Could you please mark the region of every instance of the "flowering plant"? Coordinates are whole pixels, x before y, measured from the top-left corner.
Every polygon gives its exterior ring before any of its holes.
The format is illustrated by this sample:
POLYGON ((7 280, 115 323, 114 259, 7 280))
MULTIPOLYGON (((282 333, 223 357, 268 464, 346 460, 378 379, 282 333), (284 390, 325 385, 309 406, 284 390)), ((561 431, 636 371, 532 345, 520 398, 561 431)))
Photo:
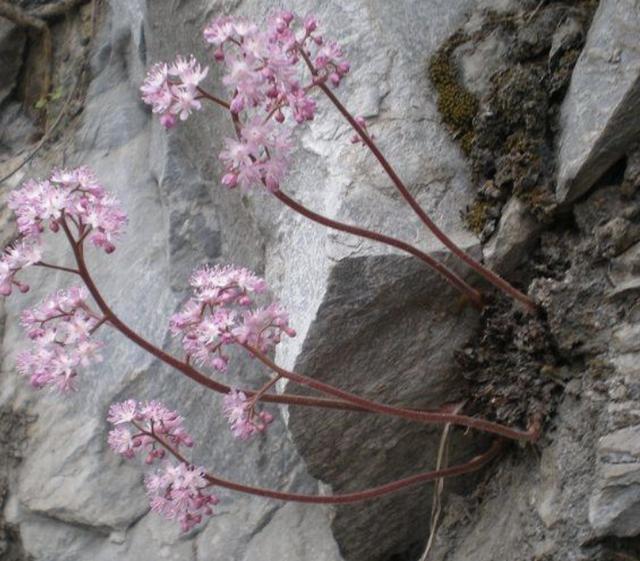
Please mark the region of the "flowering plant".
MULTIPOLYGON (((85 286, 60 291, 22 314, 22 322, 33 346, 18 356, 18 370, 30 379, 33 388, 49 387, 62 393, 74 390, 81 370, 100 360, 101 343, 94 336, 103 325, 115 329, 137 345, 198 384, 224 395, 222 410, 234 435, 243 441, 264 433, 274 417, 260 405, 273 403, 380 414, 422 423, 451 423, 500 436, 486 452, 464 464, 423 473, 363 491, 339 495, 313 496, 254 487, 220 478, 189 461, 186 450, 195 446, 180 415, 161 403, 129 400, 111 405, 107 421, 113 425, 107 441, 113 450, 128 460, 143 455, 145 463, 158 466, 145 480, 152 510, 179 523, 185 532, 201 522, 218 500, 211 488, 220 487, 277 499, 313 503, 348 503, 376 497, 419 483, 476 470, 497 455, 505 439, 532 441, 539 437, 539 418, 524 430, 461 414, 445 407, 435 411, 419 410, 383 404, 282 368, 268 356, 284 338, 296 335, 281 304, 269 300, 267 283, 247 269, 234 266, 199 267, 189 278, 193 294, 167 323, 171 334, 182 342, 183 358, 171 355, 133 331, 110 307, 92 278, 84 257, 87 242, 109 253, 114 251, 127 223, 125 213, 88 168, 54 170, 47 180, 27 182, 10 196, 9 205, 17 217, 19 237, 0 257, 0 292, 7 297, 16 286, 22 293, 28 290, 22 271, 34 265, 78 276, 85 286), (248 353, 273 372, 263 386, 255 389, 230 387, 213 377, 232 368, 230 346, 248 353), (75 269, 43 261, 42 239, 47 232, 64 234, 74 256, 75 269), (316 389, 323 397, 309 397, 271 391, 280 378, 316 389)), ((328 98, 354 129, 353 142, 369 149, 415 213, 435 236, 460 259, 530 311, 536 307, 530 299, 462 251, 425 214, 376 145, 363 118, 353 116, 333 93, 351 69, 340 46, 321 35, 315 17, 299 18, 287 11, 274 14, 265 29, 240 18, 216 17, 204 30, 204 40, 213 47, 213 60, 224 67, 223 85, 229 90, 229 102, 208 92, 201 85, 210 70, 191 56, 178 56, 173 63, 157 63, 151 68, 141 88, 142 97, 166 128, 174 127, 202 108, 202 101, 210 101, 228 112, 236 137, 227 139, 219 156, 224 170, 220 184, 230 189, 263 188, 293 210, 322 225, 400 249, 423 261, 480 308, 484 304, 481 294, 435 258, 396 238, 334 220, 310 210, 288 196, 282 189, 294 147, 291 130, 315 118, 318 92, 328 98)))

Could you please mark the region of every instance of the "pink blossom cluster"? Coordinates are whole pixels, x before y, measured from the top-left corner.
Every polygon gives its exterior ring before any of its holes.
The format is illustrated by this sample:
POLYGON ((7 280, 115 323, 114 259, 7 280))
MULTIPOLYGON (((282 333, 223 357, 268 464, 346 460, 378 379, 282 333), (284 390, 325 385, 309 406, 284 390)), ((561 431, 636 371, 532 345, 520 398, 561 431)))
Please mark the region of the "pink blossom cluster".
POLYGON ((157 401, 139 402, 131 399, 120 403, 115 403, 110 407, 107 420, 116 427, 109 432, 108 443, 115 452, 128 459, 133 458, 138 452, 145 453, 145 462, 151 464, 154 460, 165 457, 165 449, 158 444, 158 437, 177 451, 181 446, 192 447, 194 442, 183 426, 183 418, 175 411, 169 409, 163 404, 157 401))
POLYGON ((265 120, 261 117, 255 116, 240 129, 240 140, 225 138, 225 148, 220 154, 220 159, 223 164, 225 172, 222 178, 222 184, 229 188, 239 187, 244 191, 256 185, 265 185, 270 192, 277 191, 288 170, 292 148, 290 137, 290 131, 286 126, 276 124, 271 120, 265 120))
POLYGON ((336 42, 326 41, 318 31, 318 21, 312 16, 307 16, 298 27, 299 18, 289 11, 282 11, 270 17, 265 30, 242 18, 218 17, 211 21, 204 31, 204 40, 216 48, 214 55, 216 60, 225 64, 227 72, 222 81, 233 95, 230 105, 231 111, 236 114, 248 108, 262 107, 268 114, 274 114, 278 123, 286 120, 283 110, 288 109, 297 123, 313 119, 316 107, 315 101, 308 95, 316 84, 327 81, 336 87, 349 70, 349 63, 344 60, 342 48, 336 42), (302 65, 309 64, 312 75, 306 84, 301 83, 302 65))
POLYGON ((167 128, 171 128, 176 125, 178 116, 182 121, 187 119, 193 110, 201 110, 200 94, 198 90, 198 85, 206 76, 208 72, 208 67, 201 67, 193 55, 186 58, 179 55, 172 64, 162 63, 157 63, 148 72, 141 89, 143 102, 152 106, 153 113, 159 114, 162 125, 167 128))
POLYGON ((170 329, 173 335, 181 338, 183 347, 189 359, 220 371, 226 371, 230 357, 224 353, 224 346, 236 344, 248 345, 265 352, 272 350, 280 341, 283 334, 294 337, 295 331, 289 327, 287 314, 277 302, 262 308, 253 306, 252 294, 264 293, 267 289, 266 282, 247 269, 230 266, 204 266, 194 272, 190 280, 193 291, 193 295, 178 313, 174 314, 170 321, 170 329))
POLYGON ((39 305, 22 313, 21 320, 28 336, 33 342, 33 347, 28 351, 20 353, 17 359, 17 368, 20 373, 29 377, 32 386, 39 389, 48 385, 61 392, 67 392, 74 389, 74 381, 79 367, 86 367, 93 363, 101 361, 100 351, 102 344, 91 337, 100 320, 90 309, 86 303, 87 295, 85 288, 74 287, 64 291, 60 291, 50 296, 39 305))
POLYGON ((242 440, 246 440, 258 433, 264 432, 269 424, 273 421, 273 416, 269 413, 265 411, 256 411, 255 407, 243 392, 233 389, 229 393, 225 395, 223 405, 223 411, 229 423, 234 436, 242 440))
POLYGON ((103 248, 108 254, 115 249, 114 241, 122 232, 126 223, 126 216, 115 197, 108 193, 97 180, 94 173, 86 166, 73 169, 63 169, 55 170, 48 179, 43 181, 29 180, 9 196, 9 206, 16 214, 18 228, 23 238, 33 244, 39 243, 41 234, 47 229, 57 233, 63 225, 76 226, 79 235, 85 237, 96 246, 103 248))
POLYGON ((30 289, 27 284, 15 278, 15 275, 22 270, 42 260, 42 252, 39 244, 31 240, 20 239, 11 246, 7 247, 0 257, 0 295, 5 296, 9 296, 12 292, 14 284, 22 292, 26 292, 30 289))
POLYGON ((220 502, 217 496, 207 492, 208 483, 204 474, 204 468, 182 463, 174 465, 167 461, 162 470, 145 477, 145 484, 150 501, 151 510, 170 520, 177 520, 180 524, 182 531, 186 532, 201 523, 204 515, 209 516, 213 514, 212 507, 220 502))
POLYGON ((287 170, 292 149, 289 129, 284 123, 288 112, 298 125, 315 117, 316 103, 311 94, 315 86, 326 81, 337 87, 349 68, 349 64, 343 60, 343 52, 337 43, 326 41, 317 31, 317 20, 308 16, 296 32, 296 17, 292 12, 284 11, 271 16, 265 30, 242 18, 220 17, 213 20, 204 30, 204 40, 215 47, 214 58, 225 65, 226 73, 222 80, 231 93, 230 110, 234 114, 239 136, 237 140, 226 139, 226 149, 219 154, 225 170, 222 182, 224 186, 246 188, 263 185, 272 192, 278 190, 287 170), (304 83, 305 60, 311 67, 311 74, 304 83), (244 119, 239 117, 244 112, 244 119))
MULTIPOLYGON (((148 465, 166 456, 165 444, 177 453, 181 446, 192 447, 194 442, 183 426, 183 418, 175 411, 170 410, 163 404, 157 401, 143 402, 129 400, 115 404, 110 407, 107 420, 115 426, 108 435, 108 443, 113 450, 129 460, 139 452, 146 454, 145 461, 148 465)), ((213 514, 211 507, 219 502, 215 495, 207 493, 206 489, 209 485, 205 477, 204 469, 180 461, 175 464, 165 460, 159 470, 145 477, 145 484, 150 502, 151 510, 171 520, 177 519, 185 533, 201 522, 204 516, 213 514)))

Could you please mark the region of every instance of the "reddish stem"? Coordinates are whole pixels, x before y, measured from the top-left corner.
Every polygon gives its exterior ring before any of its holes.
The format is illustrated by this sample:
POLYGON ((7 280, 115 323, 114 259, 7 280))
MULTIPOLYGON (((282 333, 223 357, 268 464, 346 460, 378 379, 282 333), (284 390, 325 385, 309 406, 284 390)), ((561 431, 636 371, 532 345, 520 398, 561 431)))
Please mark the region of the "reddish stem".
MULTIPOLYGON (((347 410, 376 412, 419 422, 440 424, 449 423, 471 427, 517 440, 536 441, 539 435, 539 428, 535 427, 528 431, 521 431, 479 419, 446 413, 421 411, 394 407, 374 402, 281 368, 260 352, 245 345, 247 349, 266 365, 279 374, 296 382, 306 385, 324 393, 338 397, 342 401, 283 394, 267 394, 261 397, 264 402, 286 403, 292 405, 308 405, 347 410)), ((89 291, 108 322, 130 340, 154 356, 198 383, 219 393, 228 393, 231 388, 206 376, 187 364, 158 348, 131 329, 112 311, 97 288, 86 266, 81 246, 76 243, 64 219, 62 225, 74 253, 80 274, 89 291)), ((242 390, 249 397, 255 396, 257 392, 242 390)))
POLYGON ((74 269, 69 268, 62 266, 55 265, 47 263, 41 261, 34 264, 36 266, 38 266, 51 269, 70 273, 74 274, 79 275, 79 271, 74 269))
POLYGON ((467 295, 476 308, 483 309, 482 295, 456 274, 450 270, 441 263, 430 256, 407 243, 383 234, 339 222, 328 218, 309 209, 291 198, 280 190, 274 193, 275 197, 292 209, 307 218, 324 226, 385 244, 399 249, 416 257, 435 270, 462 293, 467 295))
MULTIPOLYGON (((523 304, 530 311, 535 312, 537 307, 534 301, 489 269, 474 259, 450 239, 430 218, 411 194, 395 171, 372 139, 357 122, 352 115, 323 81, 318 81, 317 85, 349 123, 379 162, 397 189, 419 218, 436 237, 444 245, 455 255, 496 287, 523 304)), ((317 77, 318 73, 304 49, 300 47, 299 51, 313 75, 317 77)))
POLYGON ((249 403, 251 408, 254 408, 261 398, 281 379, 280 375, 275 376, 261 387, 250 400, 249 403))
MULTIPOLYGON (((425 262, 428 266, 434 269, 462 293, 467 295, 475 307, 482 309, 483 305, 482 298, 479 292, 466 283, 463 279, 436 260, 407 243, 382 234, 336 221, 314 212, 293 200, 280 191, 276 191, 275 196, 295 211, 310 219, 327 227, 379 242, 402 250, 425 262)), ((241 124, 237 114, 230 112, 237 137, 241 138, 241 124)))
POLYGON ((449 423, 454 425, 463 426, 498 435, 514 440, 525 441, 536 441, 539 437, 539 429, 536 422, 530 430, 526 431, 511 428, 485 420, 458 414, 445 412, 433 412, 394 407, 363 398, 357 395, 295 372, 287 370, 279 366, 263 353, 245 343, 243 347, 269 368, 284 378, 297 383, 314 389, 318 391, 352 403, 372 412, 399 417, 409 420, 437 424, 444 424, 449 423))
MULTIPOLYGON (((478 470, 498 455, 504 446, 504 441, 499 439, 494 441, 488 450, 482 454, 475 457, 466 463, 438 470, 421 473, 394 481, 383 485, 355 492, 325 496, 301 494, 277 491, 270 489, 246 485, 204 473, 209 484, 248 494, 291 502, 318 504, 346 504, 364 501, 390 494, 415 485, 437 479, 465 474, 478 470)), ((145 433, 155 439, 180 462, 191 465, 180 453, 153 433, 147 432, 145 433)))
POLYGON ((228 110, 230 109, 230 105, 223 100, 211 94, 202 88, 200 87, 196 87, 197 91, 201 94, 201 96, 219 105, 228 110))

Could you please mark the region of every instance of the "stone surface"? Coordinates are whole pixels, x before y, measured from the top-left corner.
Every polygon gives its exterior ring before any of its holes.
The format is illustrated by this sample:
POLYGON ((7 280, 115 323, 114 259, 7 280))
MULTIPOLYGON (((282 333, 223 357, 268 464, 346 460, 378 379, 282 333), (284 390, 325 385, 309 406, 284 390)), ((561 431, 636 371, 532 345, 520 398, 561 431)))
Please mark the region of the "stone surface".
MULTIPOLYGON (((449 312, 459 296, 451 289, 444 289, 439 278, 409 257, 387 257, 373 258, 356 257, 343 260, 331 270, 325 299, 318 310, 295 365, 297 371, 383 402, 393 401, 413 407, 431 408, 460 399, 462 384, 453 359, 454 352, 466 342, 478 319, 475 311, 467 308, 454 317, 449 312), (436 300, 432 295, 437 292, 440 297, 436 300)), ((437 449, 441 430, 402 421, 344 413, 339 414, 291 409, 289 426, 297 446, 314 476, 330 484, 335 492, 346 492, 368 487, 435 467, 432 450, 437 449)), ((346 558, 385 559, 384 555, 397 554, 420 538, 426 526, 430 504, 430 488, 420 489, 361 505, 338 508, 333 528, 346 558), (370 531, 377 537, 372 542, 370 531)), ((460 463, 468 458, 474 446, 472 439, 457 435, 452 439, 450 462, 460 463)), ((463 490, 464 481, 451 483, 453 489, 463 490)))
POLYGON ((498 230, 483 249, 486 264, 503 275, 508 275, 515 270, 527 255, 530 249, 535 245, 537 238, 536 234, 542 230, 542 225, 530 214, 526 204, 520 198, 512 197, 503 209, 499 224, 498 230))
POLYGON ((631 142, 635 141, 640 130, 640 48, 636 39, 640 30, 640 11, 635 0, 601 0, 588 35, 586 44, 575 68, 568 93, 563 103, 561 115, 562 129, 558 144, 557 197, 559 201, 572 201, 587 191, 607 169, 625 154, 631 142))
MULTIPOLYGON (((483 474, 446 481, 442 520, 431 559, 453 561, 538 560, 606 561, 636 552, 608 537, 637 534, 640 393, 638 241, 640 157, 629 148, 627 173, 615 177, 551 224, 534 227, 517 198, 506 204, 498 230, 484 253, 505 274, 515 269, 545 312, 532 318, 515 309, 481 317, 422 264, 386 248, 320 229, 259 193, 244 195, 219 189, 217 153, 232 130, 226 118, 213 107, 166 134, 137 99, 146 66, 180 52, 206 56, 199 34, 204 20, 224 12, 263 18, 273 4, 255 0, 166 0, 111 0, 102 3, 98 32, 91 47, 91 77, 83 107, 52 147, 46 147, 2 189, 8 189, 61 163, 91 165, 123 202, 130 215, 129 233, 113 256, 88 254, 96 280, 119 315, 151 340, 177 350, 167 333, 167 318, 185 298, 188 273, 199 263, 235 262, 262 272, 290 312, 298 336, 279 347, 278 363, 377 399, 428 407, 470 396, 469 386, 488 390, 470 397, 475 413, 524 425, 531 408, 544 398, 544 436, 536 447, 512 447, 483 474), (466 371, 458 352, 470 340, 479 340, 476 370, 466 371)), ((193 458, 231 480, 303 493, 349 492, 433 467, 441 429, 356 414, 269 408, 277 416, 266 438, 247 444, 234 442, 220 413, 220 400, 178 376, 116 334, 105 332, 106 362, 82 376, 78 393, 65 400, 30 390, 15 373, 14 360, 24 341, 16 318, 19 310, 65 282, 64 276, 35 273, 30 294, 9 300, 3 310, 0 428, 17 426, 16 439, 0 440, 0 552, 9 543, 10 561, 84 561, 209 560, 254 561, 396 561, 416 558, 429 532, 432 486, 419 487, 390 498, 337 509, 279 502, 224 492, 215 517, 185 537, 175 525, 147 511, 141 480, 144 467, 118 460, 105 446, 107 404, 129 397, 162 398, 183 413, 199 444, 193 458)), ((481 53, 509 66, 491 107, 514 109, 491 122, 507 128, 492 138, 504 193, 495 196, 496 183, 484 177, 484 195, 505 201, 516 183, 523 194, 538 181, 536 164, 511 177, 509 172, 533 138, 542 154, 554 137, 553 114, 586 30, 585 10, 568 2, 514 4, 506 0, 392 2, 364 0, 319 5, 311 0, 295 0, 290 7, 302 13, 313 10, 346 44, 353 71, 338 93, 347 106, 366 116, 382 148, 424 207, 466 249, 480 257, 482 248, 462 223, 461 212, 473 200, 471 168, 443 125, 426 67, 438 48, 462 25, 472 35, 487 22, 486 9, 516 10, 493 21, 509 33, 490 35, 458 52, 468 86, 481 95, 491 82, 478 70, 481 53), (502 147, 512 134, 514 143, 507 156, 502 147), (538 88, 540 75, 548 81, 542 94, 538 88)), ((303 131, 286 192, 322 213, 401 237, 445 260, 449 259, 414 217, 367 152, 348 143, 349 130, 329 104, 320 103, 320 116, 303 131)), ((486 444, 473 433, 452 432, 449 463, 464 461, 486 444)), ((255 362, 241 359, 225 381, 257 386, 265 376, 255 362)), ((627 10, 625 26, 634 22, 628 3, 603 1, 590 41, 603 32, 603 10, 627 10)), ((597 113, 599 98, 573 96, 580 114, 597 113)), ((551 155, 542 159, 545 182, 552 182, 551 155)), ((65 261, 63 244, 53 243, 52 260, 65 261)), ((15 123, 16 115, 4 106, 0 123, 15 123)), ((621 54, 622 74, 636 67, 621 54)), ((1 235, 7 240, 13 228, 7 223, 1 235)), ((616 138, 606 126, 601 138, 616 138)))
MULTIPOLYGON (((61 164, 89 164, 121 200, 130 217, 129 234, 110 258, 91 251, 88 260, 98 284, 121 317, 151 340, 176 348, 167 335, 167 319, 184 298, 190 269, 203 262, 235 262, 264 273, 288 309, 299 336, 278 351, 277 361, 313 374, 330 370, 340 385, 346 370, 353 379, 345 385, 408 403, 436 405, 458 396, 456 375, 447 365, 455 349, 475 329, 475 316, 443 282, 420 265, 385 248, 329 232, 299 218, 260 192, 246 196, 219 189, 220 169, 215 155, 232 130, 226 117, 212 108, 167 134, 139 101, 138 87, 150 63, 189 51, 206 59, 199 32, 208 18, 221 13, 237 13, 260 19, 273 7, 265 2, 111 0, 102 4, 98 32, 92 45, 91 76, 83 109, 59 141, 65 150, 44 150, 9 182, 8 188, 61 164), (398 329, 415 329, 416 338, 398 339, 398 329), (346 356, 340 370, 334 369, 336 349, 346 356), (435 303, 432 293, 447 293, 447 305, 435 303), (377 354, 366 357, 372 344, 377 354)), ((141 482, 143 467, 118 460, 106 447, 106 410, 111 401, 130 397, 163 398, 183 413, 199 445, 193 460, 212 467, 221 475, 248 483, 310 493, 319 492, 317 477, 341 490, 346 482, 318 468, 326 450, 308 447, 314 426, 301 423, 299 411, 290 410, 293 435, 285 423, 287 410, 277 415, 267 438, 247 445, 234 442, 220 413, 220 401, 174 374, 115 333, 101 334, 107 346, 105 362, 81 379, 79 393, 65 400, 31 391, 14 373, 14 357, 24 343, 17 321, 10 320, 4 332, 1 403, 23 408, 36 416, 19 470, 11 471, 5 517, 19 530, 25 550, 37 561, 134 560, 156 558, 202 561, 212 559, 295 559, 299 561, 332 561, 383 558, 425 538, 429 493, 422 490, 403 495, 385 512, 376 504, 335 512, 331 508, 277 503, 223 492, 217 515, 195 534, 181 537, 174 525, 148 513, 141 482), (381 513, 393 516, 393 524, 377 522, 381 513)), ((290 6, 301 14, 313 9, 338 39, 345 39, 353 72, 338 93, 347 106, 368 117, 381 146, 423 206, 461 245, 478 254, 477 239, 465 230, 459 212, 471 195, 467 165, 440 123, 425 69, 425 60, 475 5, 475 1, 402 4, 360 1, 323 6, 300 0, 290 6)), ((302 131, 296 163, 285 189, 309 206, 331 216, 396 235, 433 252, 442 250, 399 198, 366 150, 348 143, 349 129, 329 105, 322 101, 318 118, 302 131)), ((439 431, 392 423, 377 431, 362 417, 349 422, 333 472, 353 454, 351 485, 362 487, 431 466, 439 431), (371 447, 360 450, 362 439, 371 438, 371 447)), ((35 271, 30 294, 7 302, 8 318, 67 280, 61 275, 42 275, 35 271)), ((243 384, 257 385, 265 378, 254 361, 239 361, 243 384)), ((454 460, 473 453, 462 436, 452 451, 454 460)), ((66 262, 63 244, 53 243, 51 259, 66 262)), ((212 71, 212 89, 222 91, 212 71)), ((339 420, 331 420, 331 431, 339 430, 339 420)))
POLYGON ((25 32, 3 18, 0 21, 0 68, 2 68, 0 75, 0 105, 9 96, 16 84, 16 79, 23 63, 23 52, 25 47, 26 37, 25 32))
POLYGON ((640 424, 618 430, 602 438, 598 445, 598 462, 599 476, 598 485, 590 499, 589 508, 589 521, 597 534, 624 537, 634 536, 640 533, 640 424))

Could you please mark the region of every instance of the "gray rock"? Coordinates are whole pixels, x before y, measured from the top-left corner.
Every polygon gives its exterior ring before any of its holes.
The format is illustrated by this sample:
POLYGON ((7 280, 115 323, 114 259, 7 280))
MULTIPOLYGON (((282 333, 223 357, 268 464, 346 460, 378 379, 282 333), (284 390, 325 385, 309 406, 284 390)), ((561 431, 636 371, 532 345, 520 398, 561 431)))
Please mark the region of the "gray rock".
MULTIPOLYGON (((185 297, 188 275, 201 262, 234 262, 263 272, 289 311, 298 336, 278 349, 277 362, 377 397, 415 406, 435 406, 459 397, 459 381, 451 357, 476 326, 477 315, 438 277, 419 263, 387 248, 327 231, 298 217, 262 193, 246 196, 220 189, 218 153, 231 128, 226 116, 212 108, 167 134, 137 99, 146 66, 181 52, 207 59, 198 31, 209 17, 223 13, 241 13, 260 20, 272 7, 269 3, 190 0, 181 3, 110 0, 105 7, 91 62, 92 78, 79 124, 68 136, 67 165, 89 164, 121 200, 130 217, 129 234, 110 258, 91 251, 88 259, 97 282, 121 317, 151 340, 176 350, 167 333, 167 319, 185 297)), ((172 372, 116 334, 104 332, 105 362, 82 378, 79 394, 64 402, 29 390, 14 372, 14 357, 24 343, 17 321, 10 320, 3 336, 3 380, 0 403, 19 404, 37 416, 20 471, 11 482, 6 517, 21 528, 25 549, 38 561, 181 559, 295 559, 300 561, 374 559, 403 551, 426 536, 430 493, 423 488, 383 502, 339 510, 277 503, 223 492, 217 515, 196 533, 181 537, 172 524, 147 511, 141 483, 143 467, 116 459, 106 448, 106 410, 111 401, 132 397, 164 399, 183 413, 199 444, 193 459, 230 479, 299 492, 318 493, 318 478, 332 485, 334 492, 373 484, 432 467, 441 429, 337 414, 325 421, 322 413, 271 409, 277 415, 267 437, 245 445, 234 442, 220 413, 220 401, 172 372)), ((479 255, 478 240, 464 229, 459 212, 472 198, 468 167, 441 124, 425 69, 425 61, 475 6, 474 0, 400 3, 359 1, 321 6, 309 0, 296 0, 291 7, 302 14, 314 10, 338 39, 345 36, 353 73, 337 93, 353 112, 367 114, 381 147, 426 210, 461 246, 479 255)), ((398 236, 444 259, 449 259, 394 191, 389 181, 365 150, 349 144, 350 131, 336 112, 323 102, 317 120, 300 132, 300 148, 285 190, 311 207, 339 219, 398 236)), ((8 301, 9 318, 65 281, 64 276, 32 274, 32 293, 8 301)), ((240 359, 227 381, 258 386, 266 377, 254 361, 240 359)), ((41 177, 62 160, 59 151, 42 152, 24 174, 41 177)), ((455 435, 451 460, 460 461, 475 453, 470 437, 455 435)), ((69 262, 62 243, 52 243, 52 261, 69 262)), ((463 478, 451 487, 463 492, 471 481, 463 478)))
POLYGON ((258 559, 265 561, 297 561, 301 559, 307 559, 317 561, 338 561, 342 559, 329 528, 330 520, 330 512, 321 507, 311 508, 293 502, 277 510, 267 525, 256 533, 250 540, 245 555, 239 559, 243 561, 251 561, 258 559))
POLYGON ((640 130, 640 48, 636 39, 640 30, 640 12, 636 0, 601 0, 587 37, 587 41, 574 70, 569 90, 562 106, 561 115, 561 134, 558 147, 557 197, 559 201, 573 201, 588 190, 609 167, 625 154, 631 141, 635 140, 640 130))
POLYGON ((530 214, 525 204, 518 197, 512 197, 504 207, 497 232, 483 249, 486 264, 491 268, 504 275, 508 275, 515 270, 536 242, 538 232, 542 230, 542 224, 530 214))
POLYGON ((460 46, 455 52, 458 68, 460 68, 462 81, 465 87, 478 97, 487 96, 491 90, 491 77, 503 67, 508 44, 500 29, 496 29, 479 41, 466 43, 460 46))
MULTIPOLYGON (((453 290, 442 286, 442 280, 411 258, 386 256, 374 258, 361 257, 342 260, 332 268, 325 297, 310 327, 295 366, 296 371, 383 402, 401 403, 406 406, 430 408, 459 399, 461 385, 453 357, 453 352, 464 344, 477 324, 476 312, 468 308, 454 315, 449 311, 459 297, 453 290)), ((291 409, 289 427, 311 473, 332 486, 335 493, 363 489, 434 467, 434 452, 437 448, 441 429, 396 420, 351 413, 331 413, 291 409)), ((365 508, 359 505, 338 508, 333 530, 347 559, 381 559, 422 538, 426 530, 431 495, 429 486, 368 503, 365 508)), ((455 435, 451 448, 451 463, 462 462, 474 453, 473 439, 455 435)), ((447 488, 463 491, 465 482, 452 481, 447 488)))
POLYGON ((0 68, 2 68, 0 75, 0 105, 7 98, 15 87, 18 74, 22 66, 24 49, 26 40, 26 36, 24 31, 5 19, 0 19, 0 68))
POLYGON ((589 502, 589 522, 598 536, 632 537, 640 533, 640 424, 618 430, 602 438, 598 445, 598 477, 595 488, 589 502))

